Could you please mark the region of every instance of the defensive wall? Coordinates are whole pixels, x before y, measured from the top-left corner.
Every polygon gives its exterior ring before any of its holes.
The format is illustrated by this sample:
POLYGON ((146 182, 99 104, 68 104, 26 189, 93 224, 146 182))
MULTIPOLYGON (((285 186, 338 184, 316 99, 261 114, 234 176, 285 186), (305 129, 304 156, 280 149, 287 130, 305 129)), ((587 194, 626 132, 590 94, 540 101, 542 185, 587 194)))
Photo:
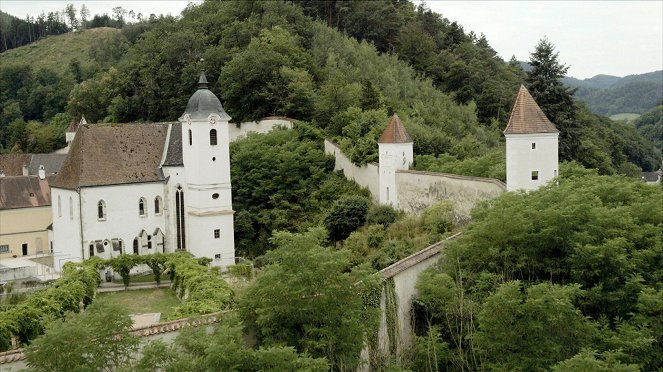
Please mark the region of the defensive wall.
POLYGON ((357 166, 346 156, 342 152, 338 144, 326 139, 324 143, 325 149, 325 154, 334 155, 335 159, 335 166, 334 170, 342 170, 347 179, 355 181, 358 184, 363 187, 368 188, 374 200, 377 202, 379 197, 379 172, 377 163, 369 163, 363 166, 357 166))
POLYGON ((285 117, 267 117, 258 121, 246 122, 241 123, 239 126, 233 123, 230 123, 229 127, 229 135, 230 143, 240 138, 244 137, 249 133, 267 133, 278 127, 282 127, 288 129, 292 129, 293 125, 293 120, 285 117))
MULTIPOLYGON (((396 175, 396 196, 398 200, 399 208, 407 213, 417 214, 436 202, 442 200, 450 200, 454 206, 454 217, 457 222, 463 223, 469 220, 471 210, 478 202, 496 197, 507 189, 503 182, 495 179, 439 173, 405 170, 397 170, 396 175)), ((360 186, 368 188, 374 200, 379 202, 379 165, 375 163, 370 163, 364 166, 357 166, 343 153, 337 144, 329 140, 325 140, 325 153, 335 156, 335 170, 342 170, 347 179, 357 182, 360 186)))

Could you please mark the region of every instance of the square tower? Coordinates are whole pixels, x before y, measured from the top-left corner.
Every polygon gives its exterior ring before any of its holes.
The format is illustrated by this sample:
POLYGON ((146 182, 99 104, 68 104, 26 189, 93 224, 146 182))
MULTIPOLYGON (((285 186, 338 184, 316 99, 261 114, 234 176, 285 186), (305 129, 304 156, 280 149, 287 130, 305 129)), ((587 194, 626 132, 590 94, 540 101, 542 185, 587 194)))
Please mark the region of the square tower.
POLYGON ((391 118, 386 128, 378 140, 379 154, 379 201, 381 204, 390 205, 398 209, 399 207, 396 180, 396 170, 407 170, 413 162, 413 141, 405 129, 398 116, 395 113, 391 118))

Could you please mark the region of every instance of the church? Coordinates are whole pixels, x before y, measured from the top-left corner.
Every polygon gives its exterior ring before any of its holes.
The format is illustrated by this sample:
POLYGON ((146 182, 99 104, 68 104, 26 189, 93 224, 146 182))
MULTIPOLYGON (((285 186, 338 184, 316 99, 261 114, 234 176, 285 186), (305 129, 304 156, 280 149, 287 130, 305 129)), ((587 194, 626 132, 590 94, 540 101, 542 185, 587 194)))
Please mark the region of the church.
POLYGON ((213 258, 213 265, 224 266, 234 264, 235 257, 234 246, 229 147, 229 115, 225 112, 219 99, 208 89, 205 74, 201 72, 197 91, 191 96, 183 113, 177 122, 144 124, 80 124, 69 146, 69 152, 59 172, 51 184, 53 257, 56 269, 60 270, 65 263, 71 261, 77 262, 92 257, 110 258, 125 254, 141 255, 162 252, 187 251, 198 257, 213 258))

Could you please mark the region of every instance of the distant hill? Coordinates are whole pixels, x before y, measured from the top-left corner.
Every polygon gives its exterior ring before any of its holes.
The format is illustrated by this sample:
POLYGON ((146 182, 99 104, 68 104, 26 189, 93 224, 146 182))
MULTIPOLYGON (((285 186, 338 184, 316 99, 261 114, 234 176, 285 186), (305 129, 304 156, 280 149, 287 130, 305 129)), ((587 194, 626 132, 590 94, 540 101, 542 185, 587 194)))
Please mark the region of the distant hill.
MULTIPOLYGON (((617 115, 625 113, 641 114, 661 104, 663 100, 663 69, 647 73, 630 75, 623 77, 601 74, 585 79, 579 79, 572 77, 566 77, 561 80, 569 87, 578 88, 574 96, 577 101, 585 103, 593 113, 609 116, 617 115)), ((525 71, 531 70, 531 66, 526 62, 519 61, 520 67, 525 71)))
POLYGON ((104 61, 115 60, 119 57, 122 41, 121 30, 107 27, 65 33, 61 35, 47 36, 27 45, 0 53, 0 65, 7 65, 17 64, 22 65, 30 65, 33 70, 48 68, 60 74, 70 70, 70 63, 74 60, 80 61, 82 70, 97 69, 96 64, 104 65, 104 61))

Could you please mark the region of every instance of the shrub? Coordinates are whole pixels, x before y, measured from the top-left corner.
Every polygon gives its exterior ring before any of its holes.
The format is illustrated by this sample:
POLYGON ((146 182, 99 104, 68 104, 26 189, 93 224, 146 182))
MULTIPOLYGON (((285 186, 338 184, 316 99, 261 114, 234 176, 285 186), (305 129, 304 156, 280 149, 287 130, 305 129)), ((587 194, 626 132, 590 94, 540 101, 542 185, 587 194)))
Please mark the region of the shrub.
POLYGON ((379 224, 387 226, 395 222, 398 216, 398 212, 394 208, 389 205, 372 205, 369 209, 366 219, 367 224, 379 224))

